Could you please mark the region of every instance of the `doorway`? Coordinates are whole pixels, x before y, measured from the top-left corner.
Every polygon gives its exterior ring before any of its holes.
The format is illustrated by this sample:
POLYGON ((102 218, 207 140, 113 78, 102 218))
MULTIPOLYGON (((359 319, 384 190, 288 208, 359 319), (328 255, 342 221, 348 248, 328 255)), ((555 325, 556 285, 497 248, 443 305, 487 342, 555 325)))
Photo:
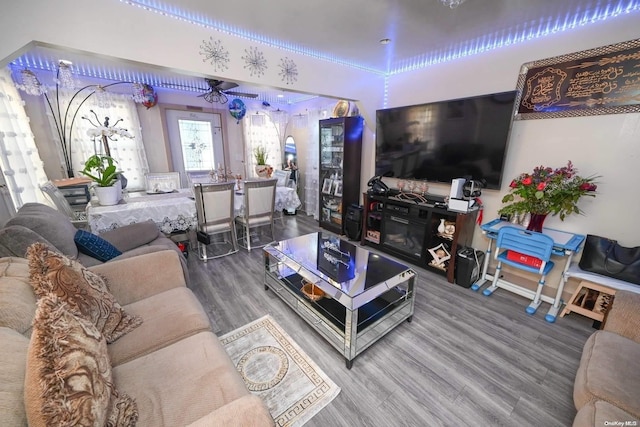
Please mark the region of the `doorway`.
POLYGON ((182 187, 188 187, 187 173, 192 172, 204 173, 221 167, 226 169, 222 121, 222 114, 214 112, 198 112, 174 109, 165 109, 167 130, 169 138, 170 152, 173 165, 173 170, 180 173, 182 187))

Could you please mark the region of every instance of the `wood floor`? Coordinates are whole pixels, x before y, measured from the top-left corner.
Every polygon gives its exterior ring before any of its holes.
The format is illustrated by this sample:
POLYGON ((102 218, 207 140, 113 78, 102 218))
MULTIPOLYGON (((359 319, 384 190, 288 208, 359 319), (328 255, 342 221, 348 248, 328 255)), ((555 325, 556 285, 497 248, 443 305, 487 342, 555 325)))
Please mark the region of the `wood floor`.
MULTIPOLYGON (((534 317, 524 313, 528 300, 500 289, 489 297, 447 282, 443 277, 418 268, 417 292, 413 322, 402 324, 354 360, 352 370, 347 370, 343 358, 273 293, 263 289, 262 249, 254 249, 204 263, 193 252, 188 260, 193 290, 206 308, 215 332, 221 335, 269 313, 280 325, 342 389, 338 397, 311 420, 309 426, 570 426, 576 412, 572 401, 573 382, 584 342, 594 331, 591 320, 575 314, 559 319, 554 325, 544 321, 545 303, 534 317)), ((277 222, 276 239, 282 239, 317 231, 317 221, 299 212, 296 216, 285 216, 285 226, 277 222)))

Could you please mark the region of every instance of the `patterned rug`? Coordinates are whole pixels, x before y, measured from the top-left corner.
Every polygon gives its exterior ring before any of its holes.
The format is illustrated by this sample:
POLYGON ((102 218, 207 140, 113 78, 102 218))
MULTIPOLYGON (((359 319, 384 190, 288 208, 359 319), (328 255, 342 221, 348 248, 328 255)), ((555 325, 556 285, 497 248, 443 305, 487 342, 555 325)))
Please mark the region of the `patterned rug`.
POLYGON ((301 426, 332 401, 341 390, 304 352, 271 317, 267 315, 221 337, 221 342, 242 376, 249 390, 264 400, 277 426, 301 426))

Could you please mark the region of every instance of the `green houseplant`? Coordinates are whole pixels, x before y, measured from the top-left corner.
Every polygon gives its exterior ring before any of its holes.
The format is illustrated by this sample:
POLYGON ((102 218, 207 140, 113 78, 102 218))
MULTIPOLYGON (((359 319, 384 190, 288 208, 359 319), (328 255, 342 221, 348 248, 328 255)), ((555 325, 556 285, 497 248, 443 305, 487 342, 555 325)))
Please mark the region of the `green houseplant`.
POLYGON ((257 165, 265 165, 268 163, 266 163, 268 156, 268 150, 263 146, 258 146, 253 149, 253 151, 254 157, 257 165))
POLYGON ((103 155, 96 155, 90 157, 86 160, 84 169, 79 172, 88 177, 96 183, 96 194, 101 205, 114 205, 118 203, 121 197, 122 187, 114 184, 119 184, 117 177, 118 171, 115 164, 117 163, 112 157, 103 155))
POLYGON ((259 178, 271 177, 273 170, 271 166, 266 163, 268 156, 268 150, 263 146, 258 146, 253 149, 253 154, 256 161, 255 171, 259 178))
POLYGON ((97 154, 88 158, 85 163, 85 168, 80 172, 91 179, 100 187, 111 187, 116 181, 118 172, 115 163, 118 163, 111 156, 97 155, 97 154))

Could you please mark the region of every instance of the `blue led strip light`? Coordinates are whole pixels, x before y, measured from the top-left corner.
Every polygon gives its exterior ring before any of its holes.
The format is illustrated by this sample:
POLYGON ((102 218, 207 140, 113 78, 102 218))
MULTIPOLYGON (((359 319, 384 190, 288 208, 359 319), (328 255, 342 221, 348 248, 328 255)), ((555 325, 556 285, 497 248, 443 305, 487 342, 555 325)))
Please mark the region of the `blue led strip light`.
POLYGON ((562 20, 546 21, 524 26, 520 23, 508 31, 501 31, 456 45, 447 46, 437 52, 420 55, 407 59, 400 60, 395 64, 391 64, 387 70, 376 69, 303 47, 294 43, 278 40, 231 26, 223 22, 214 20, 201 14, 186 11, 159 0, 120 0, 118 1, 162 15, 259 43, 303 55, 363 70, 377 74, 392 75, 427 67, 431 65, 455 60, 461 58, 540 38, 611 18, 622 14, 640 11, 640 0, 612 0, 591 11, 578 11, 562 20))
POLYGON ((427 67, 434 64, 442 63, 469 56, 513 45, 559 33, 622 15, 640 11, 640 0, 614 0, 592 11, 583 11, 571 16, 567 15, 563 20, 558 19, 540 22, 535 26, 516 27, 507 33, 503 31, 472 40, 456 46, 449 46, 437 52, 421 55, 398 61, 398 64, 388 71, 389 76, 427 67))

